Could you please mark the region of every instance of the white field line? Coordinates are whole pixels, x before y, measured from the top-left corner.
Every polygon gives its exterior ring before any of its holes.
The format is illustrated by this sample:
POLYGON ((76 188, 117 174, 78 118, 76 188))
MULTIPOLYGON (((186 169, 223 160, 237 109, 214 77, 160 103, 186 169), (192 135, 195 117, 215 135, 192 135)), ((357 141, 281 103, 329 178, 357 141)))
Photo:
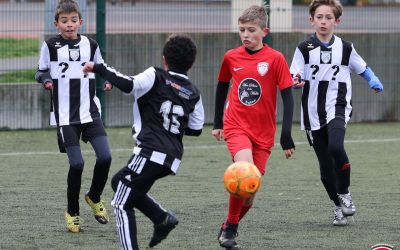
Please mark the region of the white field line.
MULTIPOLYGON (((0 157, 3 156, 20 156, 39 155, 60 154, 58 151, 30 151, 26 152, 16 152, 4 153, 0 153, 0 157)), ((376 139, 354 140, 345 140, 345 144, 350 144, 371 143, 377 143, 396 142, 400 142, 400 138, 392 138, 390 139, 376 139)), ((188 146, 184 147, 185 150, 196 149, 208 149, 225 147, 225 143, 218 143, 214 145, 206 145, 188 146)), ((117 149, 112 149, 112 152, 128 152, 133 150, 130 148, 115 148, 117 149)), ((85 154, 94 154, 93 150, 83 150, 82 153, 85 154)), ((302 145, 307 144, 309 143, 305 141, 301 141, 299 142, 295 142, 296 145, 302 145)), ((275 146, 280 146, 280 144, 276 142, 275 146)))

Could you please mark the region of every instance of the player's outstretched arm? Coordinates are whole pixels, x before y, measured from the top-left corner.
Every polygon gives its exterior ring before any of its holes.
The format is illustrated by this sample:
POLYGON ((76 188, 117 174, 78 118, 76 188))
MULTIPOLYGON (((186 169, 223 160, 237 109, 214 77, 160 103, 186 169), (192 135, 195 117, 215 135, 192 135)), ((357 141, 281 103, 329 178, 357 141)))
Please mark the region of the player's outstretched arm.
POLYGON ((377 77, 370 67, 367 66, 365 71, 359 75, 361 76, 368 81, 368 83, 371 89, 373 89, 375 92, 376 93, 382 92, 383 90, 384 89, 382 84, 378 77, 377 77))
POLYGON ((82 69, 85 74, 92 72, 97 73, 102 77, 113 85, 120 89, 122 92, 129 93, 132 91, 133 87, 133 78, 130 77, 122 74, 114 69, 110 67, 109 67, 105 64, 101 64, 85 63, 85 64, 82 69))

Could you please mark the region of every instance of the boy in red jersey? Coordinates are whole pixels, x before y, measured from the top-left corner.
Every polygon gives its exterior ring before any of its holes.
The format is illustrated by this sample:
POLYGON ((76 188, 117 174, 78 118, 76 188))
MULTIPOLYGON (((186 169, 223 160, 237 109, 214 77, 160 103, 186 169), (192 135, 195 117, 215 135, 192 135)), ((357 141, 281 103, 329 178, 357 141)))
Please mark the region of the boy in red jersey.
MULTIPOLYGON (((274 145, 274 137, 276 129, 276 99, 277 87, 281 92, 284 108, 282 131, 280 141, 286 158, 292 157, 295 147, 291 135, 292 120, 294 103, 292 93, 293 81, 283 54, 262 43, 263 38, 268 34, 269 30, 266 25, 268 17, 264 8, 260 6, 252 6, 242 12, 238 20, 239 26, 239 33, 243 46, 227 51, 224 56, 218 78, 218 83, 216 91, 214 126, 211 134, 218 140, 225 139, 230 153, 234 162, 243 161, 254 163, 263 175, 265 173, 267 161, 274 145), (228 100, 225 106, 230 81, 232 85, 229 92, 228 100)), ((237 234, 238 224, 252 206, 254 197, 243 200, 230 195, 228 212, 226 220, 222 225, 218 238, 220 246, 229 249, 240 249, 235 240, 237 234)))

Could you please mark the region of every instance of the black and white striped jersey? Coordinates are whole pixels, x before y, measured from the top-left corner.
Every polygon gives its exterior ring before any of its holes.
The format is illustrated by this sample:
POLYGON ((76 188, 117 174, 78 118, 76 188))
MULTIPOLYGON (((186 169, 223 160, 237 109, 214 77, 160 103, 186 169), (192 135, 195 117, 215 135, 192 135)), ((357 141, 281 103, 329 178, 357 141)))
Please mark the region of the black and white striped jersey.
POLYGON ((182 141, 183 135, 192 133, 201 132, 204 122, 204 109, 200 92, 194 84, 193 85, 186 75, 173 72, 154 67, 150 67, 143 72, 132 77, 126 76, 103 64, 101 65, 95 65, 95 71, 112 83, 116 81, 116 86, 124 85, 124 92, 134 96, 133 113, 133 125, 132 132, 137 145, 132 152, 135 154, 141 155, 158 164, 168 166, 175 174, 179 166, 183 153, 183 145, 182 141), (133 89, 128 85, 133 84, 133 89))
POLYGON ((316 38, 313 35, 310 39, 303 42, 296 48, 290 69, 292 76, 300 72, 301 77, 305 82, 302 95, 301 124, 301 128, 307 130, 317 130, 323 127, 333 119, 338 118, 344 119, 347 124, 352 114, 352 103, 351 98, 352 94, 352 90, 350 73, 360 74, 366 70, 366 63, 356 51, 351 43, 347 42, 336 36, 333 36, 334 41, 330 46, 326 47, 316 38))
POLYGON ((74 40, 64 40, 61 35, 57 35, 46 40, 42 46, 38 65, 37 80, 43 83, 39 74, 50 74, 54 86, 51 96, 51 104, 50 125, 58 125, 58 126, 87 123, 100 118, 101 112, 100 102, 96 94, 96 88, 95 73, 90 73, 84 76, 82 69, 85 62, 103 63, 103 59, 97 42, 83 35, 78 35, 78 39, 74 40))

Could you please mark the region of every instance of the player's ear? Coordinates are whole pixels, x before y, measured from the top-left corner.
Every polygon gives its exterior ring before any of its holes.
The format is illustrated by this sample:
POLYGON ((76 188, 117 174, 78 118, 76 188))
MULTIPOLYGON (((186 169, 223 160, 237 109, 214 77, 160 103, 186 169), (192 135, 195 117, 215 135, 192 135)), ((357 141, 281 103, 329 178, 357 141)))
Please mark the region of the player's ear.
POLYGON ((163 56, 162 59, 163 65, 165 70, 167 71, 169 68, 168 69, 168 64, 165 58, 165 56, 163 56))
POLYGON ((335 21, 335 24, 338 25, 340 24, 341 20, 341 18, 337 18, 335 21))
POLYGON ((266 28, 263 28, 264 36, 266 36, 269 32, 269 28, 268 27, 264 27, 266 28))

